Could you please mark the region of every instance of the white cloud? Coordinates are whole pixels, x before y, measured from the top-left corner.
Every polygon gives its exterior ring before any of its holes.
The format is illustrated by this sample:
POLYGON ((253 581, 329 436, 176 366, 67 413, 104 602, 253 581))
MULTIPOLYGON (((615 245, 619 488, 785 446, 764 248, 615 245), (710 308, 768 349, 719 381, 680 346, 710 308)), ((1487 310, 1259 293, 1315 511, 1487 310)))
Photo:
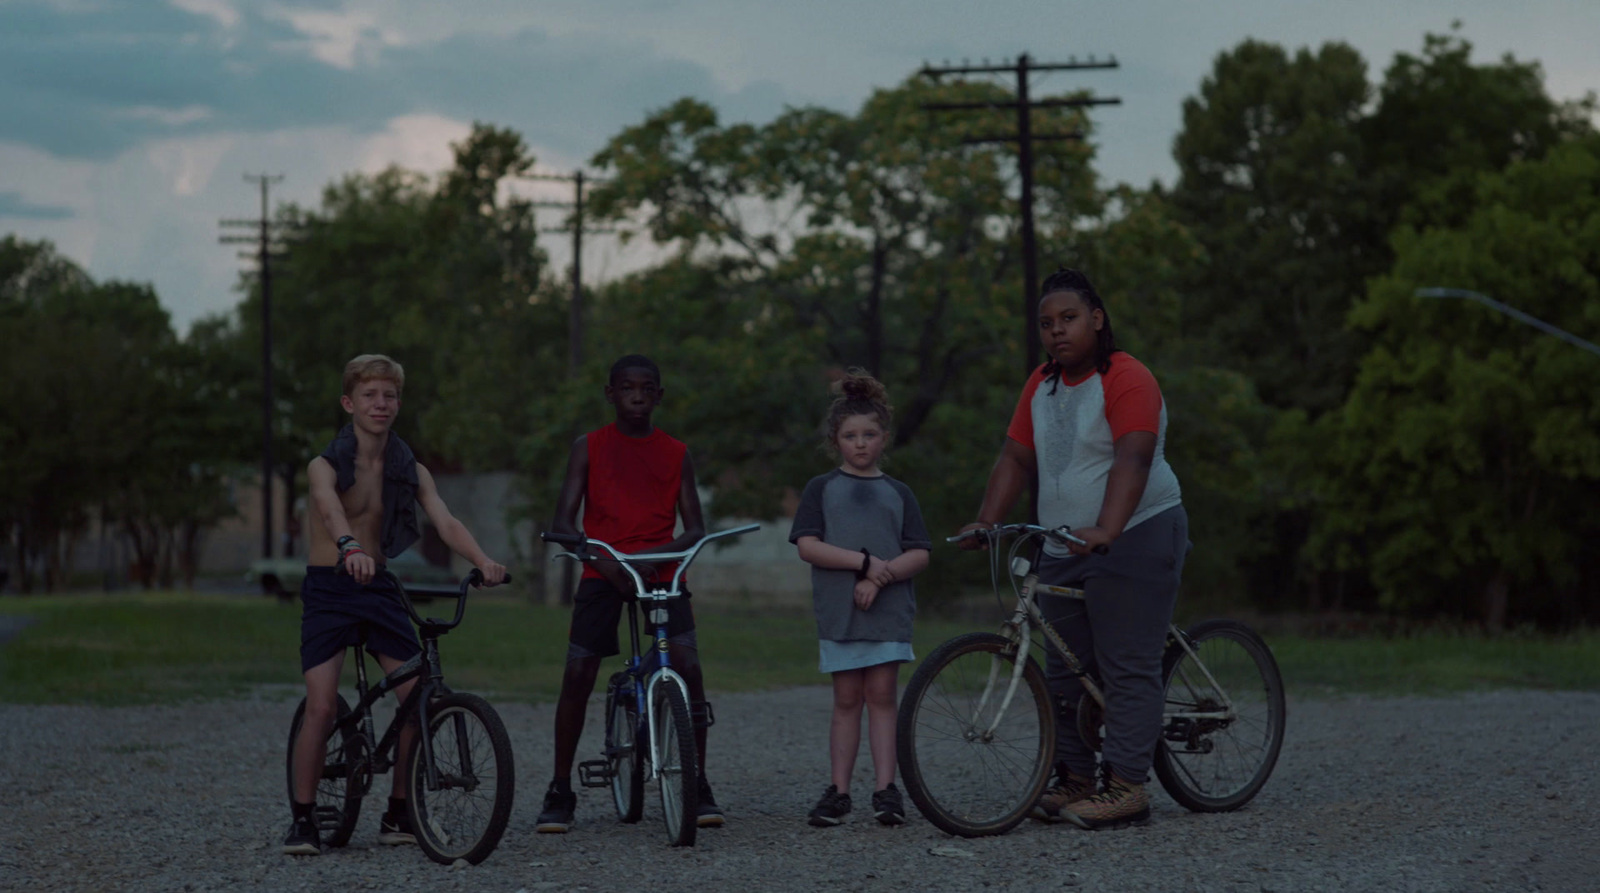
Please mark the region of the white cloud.
POLYGON ((312 56, 328 65, 347 70, 355 68, 359 63, 371 63, 384 46, 398 46, 402 44, 400 33, 394 29, 380 26, 378 18, 370 13, 357 10, 335 11, 276 7, 271 15, 286 21, 306 38, 312 56))
POLYGON ((376 172, 393 165, 431 175, 451 167, 454 161, 451 144, 462 140, 471 133, 471 123, 431 114, 405 115, 391 120, 381 132, 365 138, 357 150, 358 161, 353 167, 366 172, 376 172))
POLYGON ((185 197, 196 195, 207 187, 221 160, 235 146, 236 138, 228 134, 194 138, 162 140, 146 144, 144 151, 149 164, 159 172, 174 196, 185 197))
POLYGON ((225 28, 230 29, 236 26, 240 20, 240 14, 232 5, 224 0, 168 0, 172 6, 186 12, 211 18, 225 28))
POLYGON ((152 120, 168 126, 176 127, 210 118, 214 111, 205 105, 194 104, 175 108, 146 105, 132 106, 117 110, 113 113, 116 117, 132 119, 152 120))

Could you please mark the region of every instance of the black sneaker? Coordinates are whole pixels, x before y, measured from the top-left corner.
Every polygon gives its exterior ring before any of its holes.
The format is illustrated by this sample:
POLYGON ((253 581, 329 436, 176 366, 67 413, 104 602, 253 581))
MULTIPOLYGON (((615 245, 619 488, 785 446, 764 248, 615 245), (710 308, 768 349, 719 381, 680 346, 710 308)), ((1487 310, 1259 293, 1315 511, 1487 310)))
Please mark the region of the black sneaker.
POLYGON ((841 824, 852 807, 850 795, 839 793, 835 785, 830 785, 808 816, 809 824, 819 827, 829 827, 841 824))
POLYGON ((322 851, 319 832, 314 820, 308 818, 293 821, 283 843, 282 852, 291 855, 320 855, 322 851))
POLYGON ((702 828, 709 827, 721 827, 726 821, 723 811, 715 802, 710 785, 705 778, 699 778, 697 826, 702 828))
POLYGON ((415 844, 416 840, 411 823, 409 813, 404 811, 396 813, 386 811, 380 821, 378 840, 381 844, 392 845, 415 844))
POLYGON ((576 793, 571 791, 561 792, 552 784, 544 798, 541 812, 537 818, 536 831, 540 833, 566 833, 573 822, 576 802, 576 793))
POLYGON ((871 799, 872 809, 877 820, 883 825, 897 825, 905 823, 905 812, 901 794, 892 782, 885 789, 874 792, 871 799))

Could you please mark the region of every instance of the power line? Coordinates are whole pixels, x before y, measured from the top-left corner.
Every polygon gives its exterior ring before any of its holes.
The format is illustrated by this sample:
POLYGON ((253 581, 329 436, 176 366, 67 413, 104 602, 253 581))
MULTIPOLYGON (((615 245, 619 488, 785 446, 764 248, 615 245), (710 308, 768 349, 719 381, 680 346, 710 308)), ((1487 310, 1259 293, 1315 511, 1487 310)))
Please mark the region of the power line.
MULTIPOLYGON (((271 558, 273 554, 273 501, 272 488, 274 479, 273 434, 273 380, 271 326, 271 261, 273 250, 273 225, 269 215, 269 185, 284 180, 284 175, 244 174, 245 181, 258 184, 260 192, 260 216, 256 219, 223 219, 218 222, 223 229, 257 228, 257 235, 224 234, 218 238, 222 244, 258 244, 254 256, 257 261, 261 294, 262 440, 262 558, 271 558)), ((253 255, 241 253, 242 258, 248 259, 253 255)), ((286 499, 292 500, 292 494, 286 494, 286 499)))
POLYGON ((1022 246, 1024 272, 1022 315, 1025 334, 1027 372, 1031 372, 1039 363, 1040 346, 1039 331, 1032 318, 1032 306, 1038 287, 1038 279, 1033 204, 1033 142, 1039 141, 1077 140, 1084 138, 1081 132, 1035 134, 1032 129, 1031 112, 1034 108, 1069 108, 1121 104, 1120 98, 1088 97, 1084 98, 1031 100, 1029 94, 1029 76, 1032 72, 1119 68, 1115 57, 1099 61, 1093 56, 1082 62, 1073 57, 1063 63, 1037 63, 1025 52, 1013 61, 991 66, 986 59, 980 65, 971 65, 964 60, 962 65, 934 67, 925 63, 919 74, 937 81, 944 75, 995 74, 1014 73, 1016 80, 1016 97, 1015 101, 925 103, 922 108, 932 111, 1014 108, 1017 114, 1017 133, 964 138, 963 143, 970 144, 1006 142, 1018 144, 1021 187, 1022 246))

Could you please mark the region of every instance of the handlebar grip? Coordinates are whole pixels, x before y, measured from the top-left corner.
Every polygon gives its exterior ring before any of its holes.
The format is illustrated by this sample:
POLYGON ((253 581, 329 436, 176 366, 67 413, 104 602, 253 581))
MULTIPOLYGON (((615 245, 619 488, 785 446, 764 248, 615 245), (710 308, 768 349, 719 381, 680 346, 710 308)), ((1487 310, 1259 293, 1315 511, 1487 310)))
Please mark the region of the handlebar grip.
POLYGON ((555 532, 546 531, 539 534, 542 540, 568 546, 581 546, 587 541, 585 536, 581 535, 559 533, 555 532))
MULTIPOLYGON (((484 581, 483 575, 480 569, 474 567, 469 573, 467 580, 467 585, 475 587, 482 585, 484 581)), ((500 585, 510 584, 512 581, 512 576, 508 571, 502 579, 500 585)))

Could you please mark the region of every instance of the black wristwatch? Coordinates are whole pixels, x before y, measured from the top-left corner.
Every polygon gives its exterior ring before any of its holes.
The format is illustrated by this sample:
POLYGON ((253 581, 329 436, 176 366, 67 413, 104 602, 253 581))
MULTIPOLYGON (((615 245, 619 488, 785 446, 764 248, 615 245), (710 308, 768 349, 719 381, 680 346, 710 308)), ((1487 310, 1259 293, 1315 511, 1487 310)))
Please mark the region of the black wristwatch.
POLYGON ((349 543, 357 541, 353 535, 346 535, 339 538, 336 542, 336 550, 342 554, 345 546, 349 543))
POLYGON ((859 580, 865 578, 870 565, 871 555, 868 549, 863 547, 860 551, 863 556, 862 566, 856 572, 856 578, 859 580))

